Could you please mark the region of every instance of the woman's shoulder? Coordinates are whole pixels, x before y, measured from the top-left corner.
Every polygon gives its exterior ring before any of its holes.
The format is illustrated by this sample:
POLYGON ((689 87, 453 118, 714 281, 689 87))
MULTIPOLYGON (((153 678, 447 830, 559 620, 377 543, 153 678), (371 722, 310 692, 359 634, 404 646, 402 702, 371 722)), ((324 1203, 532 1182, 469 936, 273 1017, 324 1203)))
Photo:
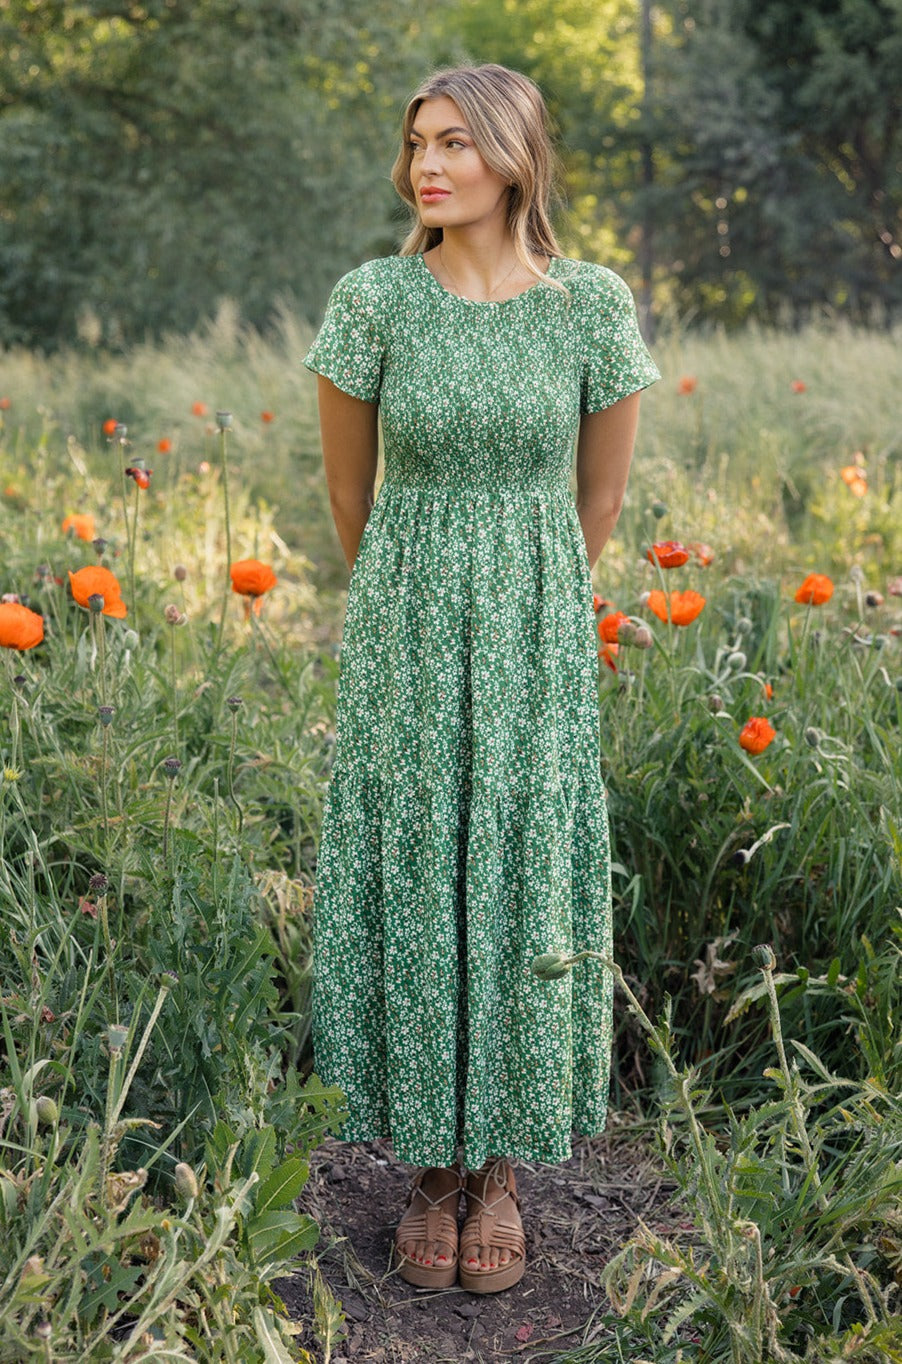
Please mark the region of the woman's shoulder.
POLYGON ((632 299, 632 293, 625 280, 613 270, 596 262, 561 256, 555 263, 555 277, 575 297, 598 303, 607 298, 612 302, 621 302, 632 299))
POLYGON ((353 295, 364 295, 374 299, 390 293, 407 274, 410 268, 411 257, 388 256, 374 258, 354 268, 341 277, 335 285, 335 292, 348 296, 353 295))

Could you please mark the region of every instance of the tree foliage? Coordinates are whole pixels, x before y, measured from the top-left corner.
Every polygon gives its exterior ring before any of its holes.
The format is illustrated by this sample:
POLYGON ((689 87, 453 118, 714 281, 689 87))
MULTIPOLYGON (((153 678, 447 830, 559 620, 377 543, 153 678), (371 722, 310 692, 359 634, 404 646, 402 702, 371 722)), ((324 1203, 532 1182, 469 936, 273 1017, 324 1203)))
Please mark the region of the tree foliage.
POLYGON ((289 294, 309 317, 316 314, 334 277, 362 258, 391 248, 392 193, 385 176, 401 96, 426 61, 416 38, 413 0, 241 0, 85 0, 79 5, 9 0, 0 8, 0 154, 5 201, 0 232, 0 338, 46 341, 94 329, 108 340, 190 326, 223 295, 233 297, 251 322, 264 322, 276 294, 289 294))

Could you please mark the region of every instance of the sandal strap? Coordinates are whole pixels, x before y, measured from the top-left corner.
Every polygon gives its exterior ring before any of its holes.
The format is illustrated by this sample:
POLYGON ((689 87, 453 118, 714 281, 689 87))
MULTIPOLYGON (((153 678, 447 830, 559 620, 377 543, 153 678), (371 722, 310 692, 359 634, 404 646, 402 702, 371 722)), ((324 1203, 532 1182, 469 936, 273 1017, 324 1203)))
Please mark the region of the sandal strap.
POLYGON ((467 1249, 488 1246, 514 1251, 520 1258, 525 1258, 525 1237, 521 1220, 512 1221, 504 1200, 510 1198, 519 1212, 520 1200, 510 1181, 512 1174, 506 1161, 500 1158, 475 1175, 468 1176, 465 1187, 467 1195, 481 1205, 478 1211, 470 1213, 466 1218, 460 1236, 460 1257, 463 1262, 467 1249), (491 1201, 485 1197, 490 1181, 501 1191, 491 1201), (474 1177, 481 1182, 482 1195, 471 1186, 474 1177))
POLYGON ((408 1211, 404 1213, 397 1226, 395 1233, 395 1244, 412 1241, 440 1242, 456 1248, 458 1241, 458 1227, 456 1202, 454 1214, 442 1206, 451 1197, 459 1199, 463 1179, 458 1171, 458 1185, 437 1198, 432 1197, 422 1189, 422 1182, 428 1170, 423 1169, 413 1179, 407 1198, 408 1211), (410 1206, 416 1193, 429 1205, 425 1210, 411 1211, 410 1206))

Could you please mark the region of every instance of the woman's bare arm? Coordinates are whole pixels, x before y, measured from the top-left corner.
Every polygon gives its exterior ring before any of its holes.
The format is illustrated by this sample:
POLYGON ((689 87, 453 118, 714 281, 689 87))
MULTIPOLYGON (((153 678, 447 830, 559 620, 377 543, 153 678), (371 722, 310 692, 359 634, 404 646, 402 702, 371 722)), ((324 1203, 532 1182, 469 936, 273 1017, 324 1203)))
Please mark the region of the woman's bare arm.
POLYGON ((362 401, 345 393, 324 377, 318 375, 318 404, 324 464, 333 518, 349 569, 353 568, 362 535, 373 504, 378 455, 378 405, 362 401))
POLYGON ((602 411, 586 414, 581 418, 577 449, 577 511, 580 519, 590 566, 594 565, 616 524, 622 507, 637 430, 640 396, 638 392, 621 399, 602 411))

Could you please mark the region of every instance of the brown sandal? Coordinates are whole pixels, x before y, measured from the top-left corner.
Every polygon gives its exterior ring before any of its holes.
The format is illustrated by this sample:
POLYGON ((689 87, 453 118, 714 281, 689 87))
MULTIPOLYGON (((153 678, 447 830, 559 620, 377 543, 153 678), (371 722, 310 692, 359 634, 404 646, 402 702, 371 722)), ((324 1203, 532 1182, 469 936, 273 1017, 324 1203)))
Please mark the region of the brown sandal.
POLYGON ((421 1187, 428 1170, 423 1168, 414 1178, 408 1194, 407 1208, 396 1229, 393 1245, 393 1256, 401 1278, 417 1287, 436 1288, 450 1287, 456 1283, 458 1271, 458 1227, 457 1214, 462 1178, 459 1172, 456 1186, 437 1199, 431 1198, 421 1187), (453 1249, 449 1263, 441 1265, 428 1265, 412 1259, 400 1250, 400 1245, 411 1241, 441 1243, 448 1245, 453 1249), (413 1211, 410 1207, 416 1193, 430 1205, 424 1210, 413 1211), (441 1205, 453 1198, 453 1213, 441 1205))
POLYGON ((469 1213, 464 1222, 459 1242, 459 1283, 465 1290, 479 1294, 493 1293, 511 1287, 521 1279, 525 1270, 525 1240, 519 1212, 520 1205, 513 1170, 506 1160, 500 1158, 489 1162, 481 1171, 468 1174, 465 1186, 466 1195, 480 1204, 478 1211, 469 1213), (515 1257, 509 1263, 493 1269, 470 1270, 465 1265, 471 1251, 478 1255, 480 1245, 510 1250, 515 1257))

